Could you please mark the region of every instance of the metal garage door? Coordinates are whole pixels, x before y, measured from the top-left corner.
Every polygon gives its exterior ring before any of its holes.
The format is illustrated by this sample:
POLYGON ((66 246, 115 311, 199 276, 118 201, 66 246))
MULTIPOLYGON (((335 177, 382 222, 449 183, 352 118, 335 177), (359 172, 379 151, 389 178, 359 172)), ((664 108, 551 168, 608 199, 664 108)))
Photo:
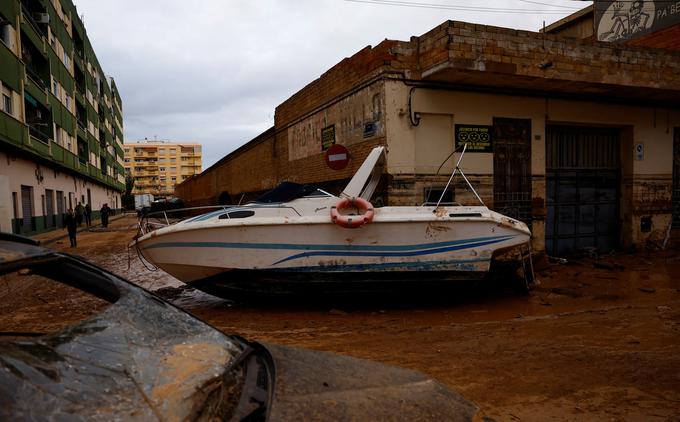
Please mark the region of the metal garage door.
POLYGON ((54 227, 56 224, 55 218, 54 199, 54 191, 50 189, 46 189, 45 192, 46 214, 46 223, 47 227, 54 227))
POLYGON ((680 127, 676 127, 674 130, 673 155, 673 181, 672 187, 673 191, 672 196, 672 202, 673 206, 672 217, 673 227, 680 227, 680 127))
POLYGON ((562 126, 548 126, 547 131, 546 160, 546 189, 548 213, 546 223, 546 249, 549 254, 560 255, 586 248, 595 248, 600 251, 609 251, 619 246, 619 197, 620 175, 619 131, 615 129, 562 126))
POLYGON ((22 185, 21 188, 22 212, 22 232, 29 232, 34 230, 33 223, 33 191, 32 187, 22 185))
POLYGON ((57 222, 60 227, 64 227, 63 217, 64 219, 64 205, 65 201, 63 193, 63 191, 56 191, 56 195, 57 217, 57 222))

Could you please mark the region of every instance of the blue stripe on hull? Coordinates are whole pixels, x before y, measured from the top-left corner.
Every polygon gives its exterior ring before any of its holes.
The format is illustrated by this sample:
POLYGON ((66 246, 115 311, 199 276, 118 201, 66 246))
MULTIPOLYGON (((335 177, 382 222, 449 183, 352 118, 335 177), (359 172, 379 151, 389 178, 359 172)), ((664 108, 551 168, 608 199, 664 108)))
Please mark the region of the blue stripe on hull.
POLYGON ((341 251, 408 251, 468 244, 472 242, 481 242, 491 240, 495 240, 498 242, 513 238, 515 235, 484 237, 461 240, 423 244, 403 245, 362 245, 302 244, 270 243, 206 242, 161 242, 147 246, 143 249, 170 248, 176 247, 193 248, 220 248, 243 249, 275 249, 330 251, 334 250, 341 251))
POLYGON ((499 240, 490 240, 486 241, 469 243, 465 244, 431 249, 403 252, 332 252, 322 251, 306 252, 290 256, 274 263, 271 265, 275 265, 292 260, 305 257, 320 256, 351 257, 351 256, 374 257, 409 257, 425 255, 465 249, 497 243, 507 239, 501 239, 499 240))

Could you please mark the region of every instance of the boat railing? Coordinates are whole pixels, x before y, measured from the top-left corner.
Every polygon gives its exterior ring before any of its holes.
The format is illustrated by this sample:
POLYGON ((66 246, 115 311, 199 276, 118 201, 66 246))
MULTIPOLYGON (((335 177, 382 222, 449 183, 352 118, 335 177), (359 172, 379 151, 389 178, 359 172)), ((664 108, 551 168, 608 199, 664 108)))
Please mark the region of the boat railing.
MULTIPOLYGON (((439 208, 443 203, 444 205, 443 199, 453 179, 458 172, 464 180, 471 191, 482 206, 486 206, 483 201, 468 179, 465 175, 463 171, 460 167, 462 160, 467 148, 468 143, 462 144, 462 150, 453 170, 449 178, 445 187, 442 191, 441 195, 435 205, 435 209, 439 208)), ((460 147, 458 147, 450 154, 446 158, 439 167, 435 175, 439 175, 439 172, 447 161, 457 152, 460 147)), ((426 202, 420 206, 425 206, 430 203, 426 202)), ((429 197, 429 191, 428 194, 429 197)))
POLYGON ((142 212, 139 216, 138 224, 139 230, 142 235, 154 230, 174 224, 187 219, 192 218, 210 211, 221 210, 226 210, 234 206, 232 205, 220 205, 216 206, 206 206, 179 208, 149 212, 142 212))
MULTIPOLYGON (((152 231, 178 223, 182 221, 202 215, 212 211, 224 210, 225 212, 232 208, 244 208, 244 205, 215 205, 213 206, 206 206, 179 208, 142 213, 139 217, 138 226, 140 236, 152 231)), ((259 204, 251 203, 247 205, 247 209, 278 208, 291 209, 297 216, 301 216, 300 212, 292 206, 279 204, 259 204)), ((226 217, 230 219, 228 212, 226 217)))

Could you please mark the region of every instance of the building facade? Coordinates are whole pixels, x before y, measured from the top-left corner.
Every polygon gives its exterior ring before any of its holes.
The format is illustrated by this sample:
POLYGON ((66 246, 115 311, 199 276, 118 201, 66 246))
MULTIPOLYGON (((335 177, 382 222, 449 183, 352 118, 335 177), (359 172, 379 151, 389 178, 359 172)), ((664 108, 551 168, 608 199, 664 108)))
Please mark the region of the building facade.
POLYGON ((174 196, 175 186, 190 177, 199 174, 202 168, 202 149, 200 144, 194 143, 179 143, 168 141, 141 141, 124 144, 124 164, 126 172, 134 178, 133 194, 151 194, 155 197, 165 198, 174 196))
POLYGON ((2 93, 0 120, 0 231, 30 234, 62 227, 64 215, 69 208, 90 204, 96 219, 102 204, 107 203, 113 210, 121 208, 120 195, 124 191, 122 102, 114 80, 105 76, 74 5, 70 0, 3 0, 0 5, 0 86, 2 93))
MULTIPOLYGON (((333 193, 338 193, 374 145, 387 145, 387 166, 373 203, 377 205, 418 205, 439 197, 453 168, 453 160, 443 161, 454 149, 469 144, 461 166, 487 206, 531 224, 534 250, 560 255, 581 249, 610 250, 621 247, 641 246, 651 242, 661 244, 674 223, 680 225, 680 215, 673 212, 680 202, 677 172, 680 153, 680 53, 549 34, 449 21, 409 41, 386 40, 374 47, 368 47, 342 61, 276 108, 275 126, 219 161, 206 171, 176 187, 177 195, 190 205, 242 202, 284 180, 317 184, 333 193), (346 146, 352 158, 347 168, 335 171, 325 165, 324 148, 331 142, 346 146)), ((445 193, 446 200, 475 205, 476 201, 460 182, 445 193)))

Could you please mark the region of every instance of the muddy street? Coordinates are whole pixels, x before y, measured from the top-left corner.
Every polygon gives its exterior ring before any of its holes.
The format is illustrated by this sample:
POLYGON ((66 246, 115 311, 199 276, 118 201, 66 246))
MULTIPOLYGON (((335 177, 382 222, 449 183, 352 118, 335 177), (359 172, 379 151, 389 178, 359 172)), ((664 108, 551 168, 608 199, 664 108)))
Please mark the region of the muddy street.
POLYGON ((249 339, 329 351, 423 371, 477 403, 487 415, 502 421, 535 420, 680 421, 680 251, 651 251, 574 259, 562 264, 543 264, 537 274, 540 283, 526 297, 500 285, 478 285, 449 292, 451 297, 421 295, 417 300, 402 296, 319 304, 310 297, 296 303, 239 304, 181 288, 183 284, 161 271, 151 271, 126 247, 136 230, 136 219, 130 216, 115 220, 106 231, 98 227, 78 234, 78 249, 68 248, 68 239, 53 240, 55 232, 36 237, 48 241, 45 245, 81 256, 162 295, 225 332, 239 334, 249 339))

